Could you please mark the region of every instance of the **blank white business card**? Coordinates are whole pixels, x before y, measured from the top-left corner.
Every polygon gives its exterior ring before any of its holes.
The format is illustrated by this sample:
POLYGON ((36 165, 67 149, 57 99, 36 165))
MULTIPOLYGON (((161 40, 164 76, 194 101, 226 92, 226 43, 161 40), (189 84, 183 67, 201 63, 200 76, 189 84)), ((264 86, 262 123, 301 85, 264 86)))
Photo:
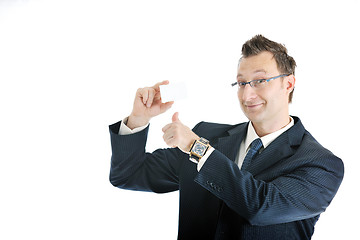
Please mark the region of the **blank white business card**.
POLYGON ((162 100, 163 103, 173 101, 175 101, 187 98, 187 91, 186 84, 183 82, 171 82, 167 85, 161 85, 160 88, 160 92, 162 100))

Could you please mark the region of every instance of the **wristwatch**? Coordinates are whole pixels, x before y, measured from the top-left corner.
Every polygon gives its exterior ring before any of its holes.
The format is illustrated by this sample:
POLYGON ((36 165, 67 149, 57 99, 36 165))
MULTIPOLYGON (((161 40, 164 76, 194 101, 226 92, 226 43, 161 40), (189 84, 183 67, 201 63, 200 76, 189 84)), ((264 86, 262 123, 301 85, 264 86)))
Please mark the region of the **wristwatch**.
POLYGON ((205 155, 210 146, 209 142, 208 140, 204 138, 200 138, 199 140, 195 140, 190 149, 190 159, 194 160, 197 162, 199 162, 201 158, 205 155))

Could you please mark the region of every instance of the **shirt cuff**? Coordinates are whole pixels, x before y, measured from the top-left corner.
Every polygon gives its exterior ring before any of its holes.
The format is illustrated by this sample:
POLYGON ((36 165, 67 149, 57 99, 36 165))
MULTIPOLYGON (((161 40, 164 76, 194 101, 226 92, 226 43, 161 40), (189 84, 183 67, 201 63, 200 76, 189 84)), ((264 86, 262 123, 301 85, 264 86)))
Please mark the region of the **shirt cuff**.
POLYGON ((210 146, 206 153, 200 160, 197 165, 197 171, 199 172, 206 161, 211 154, 215 149, 214 148, 210 146))
POLYGON ((126 127, 127 120, 128 122, 128 117, 127 117, 121 121, 121 124, 119 130, 119 135, 128 135, 133 134, 139 132, 143 130, 147 127, 148 127, 149 123, 144 126, 139 127, 132 129, 130 129, 127 125, 126 127))

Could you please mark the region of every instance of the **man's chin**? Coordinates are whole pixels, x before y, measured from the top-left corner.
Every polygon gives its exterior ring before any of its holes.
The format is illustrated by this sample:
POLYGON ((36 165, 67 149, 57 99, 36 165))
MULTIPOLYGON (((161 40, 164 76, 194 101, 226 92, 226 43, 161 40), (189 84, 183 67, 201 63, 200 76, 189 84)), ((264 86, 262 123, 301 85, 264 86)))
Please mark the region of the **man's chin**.
POLYGON ((249 120, 250 121, 254 123, 262 122, 263 121, 263 117, 262 114, 253 112, 251 113, 245 113, 246 116, 249 120))

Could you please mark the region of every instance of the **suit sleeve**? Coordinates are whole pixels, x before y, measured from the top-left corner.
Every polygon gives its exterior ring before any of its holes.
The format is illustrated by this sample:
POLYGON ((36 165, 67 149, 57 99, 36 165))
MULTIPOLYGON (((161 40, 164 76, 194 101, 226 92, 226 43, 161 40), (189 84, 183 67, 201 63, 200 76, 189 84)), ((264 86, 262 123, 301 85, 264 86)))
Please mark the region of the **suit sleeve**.
POLYGON ((250 224, 259 226, 276 224, 295 221, 313 217, 318 215, 325 210, 330 203, 336 192, 341 182, 343 175, 343 165, 341 160, 333 155, 323 156, 308 164, 304 164, 295 168, 291 171, 276 177, 269 181, 258 180, 249 172, 240 170, 238 166, 216 149, 207 160, 195 179, 196 182, 223 201, 233 210, 248 221, 250 224))
POLYGON ((150 154, 145 151, 148 131, 149 127, 137 133, 126 135, 119 135, 118 133, 121 122, 119 122, 109 126, 111 140, 112 154, 111 159, 110 180, 111 184, 117 187, 130 190, 147 191, 162 193, 178 190, 179 186, 178 172, 183 158, 183 153, 178 149, 159 149, 150 154))

